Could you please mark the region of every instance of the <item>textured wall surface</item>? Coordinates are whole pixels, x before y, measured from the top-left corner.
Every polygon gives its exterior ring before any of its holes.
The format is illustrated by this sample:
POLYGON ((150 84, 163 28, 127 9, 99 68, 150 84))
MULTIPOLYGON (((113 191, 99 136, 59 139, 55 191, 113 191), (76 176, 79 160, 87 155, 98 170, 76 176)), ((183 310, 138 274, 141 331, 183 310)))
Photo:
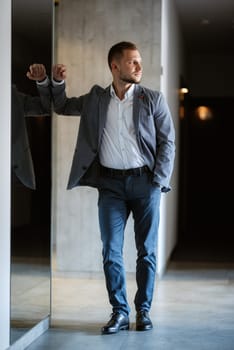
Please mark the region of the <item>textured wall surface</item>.
MULTIPOLYGON (((55 58, 55 62, 66 64, 67 68, 67 93, 69 97, 78 96, 88 91, 94 83, 105 87, 111 83, 111 76, 107 63, 107 54, 110 46, 119 41, 126 40, 135 42, 141 52, 144 70, 142 84, 156 90, 160 89, 160 76, 161 0, 127 0, 123 1, 109 0, 67 0, 61 2, 56 9, 55 36, 57 44, 55 58)), ((53 122, 53 224, 54 240, 56 244, 56 266, 58 271, 73 271, 77 272, 102 271, 101 245, 97 213, 97 190, 87 187, 82 187, 67 191, 66 187, 79 125, 79 117, 55 116, 53 122)), ((124 251, 125 255, 126 271, 131 272, 135 271, 135 261, 136 257, 132 221, 130 217, 126 230, 124 251)))

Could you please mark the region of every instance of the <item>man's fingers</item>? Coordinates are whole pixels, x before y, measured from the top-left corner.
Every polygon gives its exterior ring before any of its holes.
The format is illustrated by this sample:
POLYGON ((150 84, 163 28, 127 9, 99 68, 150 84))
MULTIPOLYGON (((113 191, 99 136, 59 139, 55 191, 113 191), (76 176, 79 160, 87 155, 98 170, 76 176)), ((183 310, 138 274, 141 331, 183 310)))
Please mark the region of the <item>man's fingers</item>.
POLYGON ((66 76, 66 66, 63 64, 55 64, 53 67, 53 76, 56 78, 64 79, 66 76))
POLYGON ((26 74, 29 79, 36 80, 41 80, 45 78, 46 76, 46 70, 44 65, 42 64, 35 63, 31 65, 30 64, 28 72, 26 74))
POLYGON ((31 73, 31 74, 36 75, 40 75, 45 73, 45 69, 44 65, 40 64, 34 64, 30 66, 29 69, 31 73))

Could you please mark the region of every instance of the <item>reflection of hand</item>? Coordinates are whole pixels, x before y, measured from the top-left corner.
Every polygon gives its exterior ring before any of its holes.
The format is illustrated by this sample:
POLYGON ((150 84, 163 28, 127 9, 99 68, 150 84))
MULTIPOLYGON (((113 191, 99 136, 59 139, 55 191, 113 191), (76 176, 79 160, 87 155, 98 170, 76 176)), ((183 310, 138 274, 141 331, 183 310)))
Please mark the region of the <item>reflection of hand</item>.
POLYGON ((39 81, 43 81, 46 77, 46 70, 44 65, 42 64, 38 64, 36 63, 29 66, 29 70, 26 74, 29 79, 32 80, 39 81))
POLYGON ((61 81, 65 79, 66 79, 66 66, 63 64, 54 64, 52 68, 53 79, 57 81, 61 81))

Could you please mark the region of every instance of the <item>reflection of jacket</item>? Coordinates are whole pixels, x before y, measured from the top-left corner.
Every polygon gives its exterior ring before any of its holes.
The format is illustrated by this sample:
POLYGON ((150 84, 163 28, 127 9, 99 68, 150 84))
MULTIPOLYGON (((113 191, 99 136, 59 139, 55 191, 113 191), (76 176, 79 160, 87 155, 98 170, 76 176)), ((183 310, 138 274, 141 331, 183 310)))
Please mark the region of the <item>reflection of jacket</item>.
MULTIPOLYGON (((44 97, 26 95, 18 91, 15 85, 12 85, 12 153, 12 168, 15 174, 20 181, 27 187, 33 189, 37 188, 36 187, 34 169, 31 154, 27 130, 26 125, 25 116, 50 115, 50 103, 48 98, 45 99, 44 97)), ((39 93, 41 88, 38 88, 39 93)))
MULTIPOLYGON (((86 185, 98 187, 99 175, 99 168, 97 159, 102 135, 105 125, 108 105, 110 101, 110 86, 105 89, 95 85, 88 94, 78 97, 67 98, 65 92, 65 84, 52 87, 52 92, 54 103, 56 113, 64 115, 80 115, 81 118, 78 137, 68 184, 68 189, 81 185, 86 185)), ((145 160, 145 164, 149 167, 153 174, 153 181, 161 185, 163 193, 169 191, 170 187, 169 183, 173 167, 175 152, 175 132, 170 112, 168 107, 162 94, 158 92, 148 89, 140 85, 136 85, 133 104, 133 115, 137 140, 139 148, 145 160)))

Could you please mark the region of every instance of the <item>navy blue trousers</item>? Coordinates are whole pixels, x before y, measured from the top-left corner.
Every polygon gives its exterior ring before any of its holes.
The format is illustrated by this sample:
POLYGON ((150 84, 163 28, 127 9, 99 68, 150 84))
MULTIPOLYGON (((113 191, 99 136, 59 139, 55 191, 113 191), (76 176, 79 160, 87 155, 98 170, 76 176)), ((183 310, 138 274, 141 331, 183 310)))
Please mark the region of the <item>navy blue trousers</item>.
POLYGON ((136 271, 136 279, 137 289, 134 301, 136 310, 144 310, 149 311, 152 302, 154 289, 156 270, 156 254, 159 220, 159 210, 161 194, 161 189, 152 183, 152 176, 148 171, 140 176, 102 176, 101 185, 99 189, 98 208, 100 229, 103 246, 102 252, 103 256, 103 265, 106 283, 109 299, 113 312, 120 312, 126 315, 131 311, 127 300, 125 268, 124 269, 123 256, 124 232, 128 217, 132 213, 134 222, 135 244, 137 252, 136 271))

